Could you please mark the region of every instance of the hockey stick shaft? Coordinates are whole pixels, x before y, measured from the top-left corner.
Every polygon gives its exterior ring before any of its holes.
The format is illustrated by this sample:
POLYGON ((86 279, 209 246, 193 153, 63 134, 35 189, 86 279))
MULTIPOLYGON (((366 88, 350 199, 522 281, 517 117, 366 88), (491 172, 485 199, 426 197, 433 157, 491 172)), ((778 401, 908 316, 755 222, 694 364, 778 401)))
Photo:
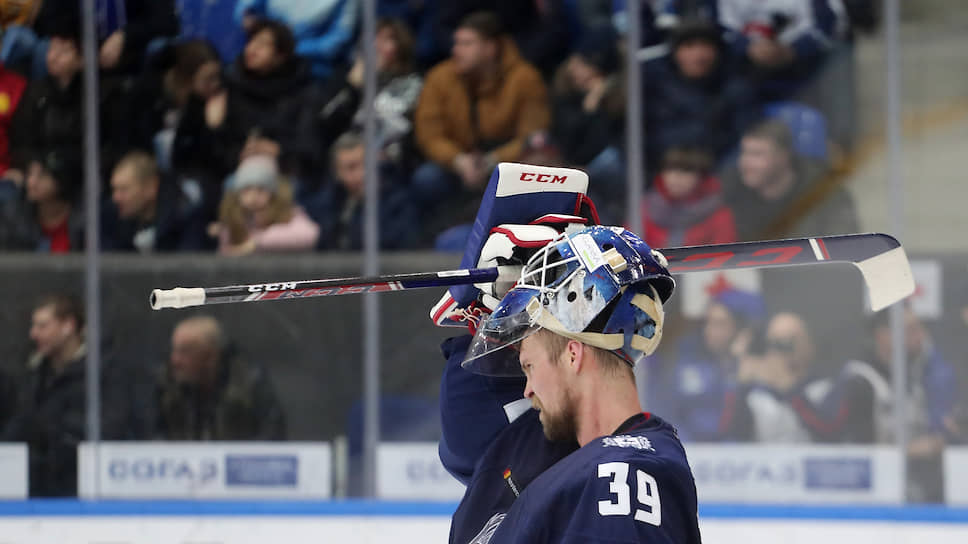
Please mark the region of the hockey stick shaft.
POLYGON ((178 308, 201 305, 290 299, 403 290, 491 282, 495 281, 503 271, 516 277, 514 266, 478 269, 463 269, 437 272, 401 274, 372 277, 339 278, 200 288, 154 289, 150 296, 150 304, 153 309, 178 308))
MULTIPOLYGON (((877 233, 843 235, 669 248, 659 251, 667 258, 669 271, 674 274, 749 268, 783 267, 831 262, 850 263, 860 269, 868 289, 873 309, 878 310, 913 293, 914 284, 907 258, 899 242, 891 236, 877 233)), ((369 278, 345 278, 230 286, 226 287, 157 289, 152 292, 151 305, 153 309, 182 307, 209 304, 277 300, 374 292, 379 292, 491 282, 500 278, 513 280, 517 278, 519 267, 499 267, 410 274, 387 275, 369 278)))

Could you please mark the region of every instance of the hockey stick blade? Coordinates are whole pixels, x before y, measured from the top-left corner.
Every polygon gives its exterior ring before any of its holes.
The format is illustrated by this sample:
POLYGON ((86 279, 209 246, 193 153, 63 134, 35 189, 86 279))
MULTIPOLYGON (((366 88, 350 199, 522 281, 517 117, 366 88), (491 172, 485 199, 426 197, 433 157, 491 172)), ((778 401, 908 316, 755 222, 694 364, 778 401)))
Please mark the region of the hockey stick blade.
MULTIPOLYGON (((668 261, 668 267, 671 274, 750 268, 785 267, 833 262, 850 263, 859 269, 866 285, 873 310, 877 311, 906 297, 914 292, 913 276, 904 250, 896 239, 885 233, 856 234, 669 248, 660 251, 668 261)), ((461 285, 518 278, 521 267, 508 267, 454 270, 439 272, 389 275, 367 278, 345 278, 271 283, 205 288, 154 289, 149 301, 152 309, 175 308, 212 304, 290 299, 461 285)))
POLYGON ((914 293, 915 285, 908 259, 901 244, 892 236, 880 233, 839 235, 673 248, 661 251, 668 261, 668 269, 672 274, 731 269, 783 267, 835 262, 852 264, 860 270, 868 292, 873 311, 878 311, 914 293))

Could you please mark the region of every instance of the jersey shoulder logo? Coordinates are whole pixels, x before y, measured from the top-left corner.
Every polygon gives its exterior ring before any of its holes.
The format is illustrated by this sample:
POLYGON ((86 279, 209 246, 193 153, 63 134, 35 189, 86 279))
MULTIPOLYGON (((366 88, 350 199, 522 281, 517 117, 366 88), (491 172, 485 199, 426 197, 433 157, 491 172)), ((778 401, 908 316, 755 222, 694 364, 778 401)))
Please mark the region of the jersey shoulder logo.
POLYGON ((656 451, 648 438, 644 436, 618 435, 614 436, 607 436, 602 439, 602 447, 613 447, 632 448, 654 452, 656 451))

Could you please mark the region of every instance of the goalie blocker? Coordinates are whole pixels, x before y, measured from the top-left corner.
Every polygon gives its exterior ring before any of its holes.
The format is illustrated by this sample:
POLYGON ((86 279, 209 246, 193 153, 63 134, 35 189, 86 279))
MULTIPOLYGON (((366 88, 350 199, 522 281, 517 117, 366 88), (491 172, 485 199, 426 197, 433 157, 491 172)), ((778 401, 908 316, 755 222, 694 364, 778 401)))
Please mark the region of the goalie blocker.
MULTIPOLYGON (((599 219, 593 203, 586 195, 589 181, 587 173, 574 169, 538 166, 515 163, 500 163, 494 170, 482 197, 482 201, 466 244, 460 267, 464 269, 490 267, 510 261, 510 249, 506 252, 494 247, 492 235, 500 225, 539 224, 545 227, 535 227, 525 234, 524 247, 541 247, 558 233, 548 234, 553 229, 562 229, 566 223, 599 224, 599 219)), ((481 291, 490 296, 494 295, 494 286, 486 287, 487 282, 475 282, 477 285, 461 285, 451 287, 431 310, 430 316, 436 325, 463 327, 476 320, 481 311, 477 303, 481 291)), ((511 284, 518 278, 510 277, 511 284)))

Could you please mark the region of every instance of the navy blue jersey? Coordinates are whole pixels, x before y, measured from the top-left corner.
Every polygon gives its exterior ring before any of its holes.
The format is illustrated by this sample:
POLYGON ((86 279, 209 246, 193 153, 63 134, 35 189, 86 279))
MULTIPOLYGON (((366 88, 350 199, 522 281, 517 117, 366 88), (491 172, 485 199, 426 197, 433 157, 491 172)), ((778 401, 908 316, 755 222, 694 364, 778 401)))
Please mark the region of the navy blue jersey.
POLYGON ((597 528, 588 533, 581 527, 589 504, 598 517, 598 501, 614 501, 612 509, 604 507, 609 528, 616 542, 673 542, 685 544, 699 543, 694 482, 681 445, 672 426, 657 417, 640 414, 631 418, 611 436, 598 439, 579 449, 576 443, 556 443, 546 440, 537 412, 529 408, 530 402, 523 399, 525 378, 494 378, 470 373, 459 366, 471 338, 463 337, 448 340, 442 347, 448 359, 441 386, 441 412, 443 433, 439 453, 444 466, 468 488, 452 519, 450 543, 477 544, 512 542, 582 542, 601 541, 597 528), (647 522, 624 523, 614 511, 627 503, 631 509, 626 518, 662 516, 662 504, 667 508, 658 526, 637 528, 647 522), (658 489, 656 513, 644 505, 635 506, 638 499, 649 501, 653 489, 658 489), (638 470, 644 472, 645 490, 637 491, 638 470), (597 464, 616 471, 599 478, 597 464), (600 464, 587 456, 592 451, 603 456, 600 464), (628 474, 621 478, 621 466, 607 463, 626 463, 628 474), (623 493, 622 478, 630 482, 627 498, 623 493))
POLYGON ((445 341, 443 350, 448 359, 441 386, 442 439, 439 446, 442 463, 455 477, 468 487, 453 517, 450 536, 450 543, 466 544, 490 534, 518 496, 535 477, 578 448, 577 443, 557 443, 546 440, 537 413, 523 397, 525 382, 523 378, 495 378, 478 375, 465 370, 460 365, 470 341, 469 335, 445 341))
POLYGON ((500 432, 480 458, 468 487, 452 519, 450 542, 457 544, 485 542, 518 497, 536 478, 557 462, 578 449, 577 443, 557 443, 546 440, 536 410, 529 409, 500 432))
POLYGON ((613 434, 595 439, 552 466, 534 480, 514 503, 495 531, 490 543, 586 543, 590 542, 699 544, 701 540, 698 527, 696 489, 683 448, 672 426, 655 416, 640 414, 630 419, 613 434))

